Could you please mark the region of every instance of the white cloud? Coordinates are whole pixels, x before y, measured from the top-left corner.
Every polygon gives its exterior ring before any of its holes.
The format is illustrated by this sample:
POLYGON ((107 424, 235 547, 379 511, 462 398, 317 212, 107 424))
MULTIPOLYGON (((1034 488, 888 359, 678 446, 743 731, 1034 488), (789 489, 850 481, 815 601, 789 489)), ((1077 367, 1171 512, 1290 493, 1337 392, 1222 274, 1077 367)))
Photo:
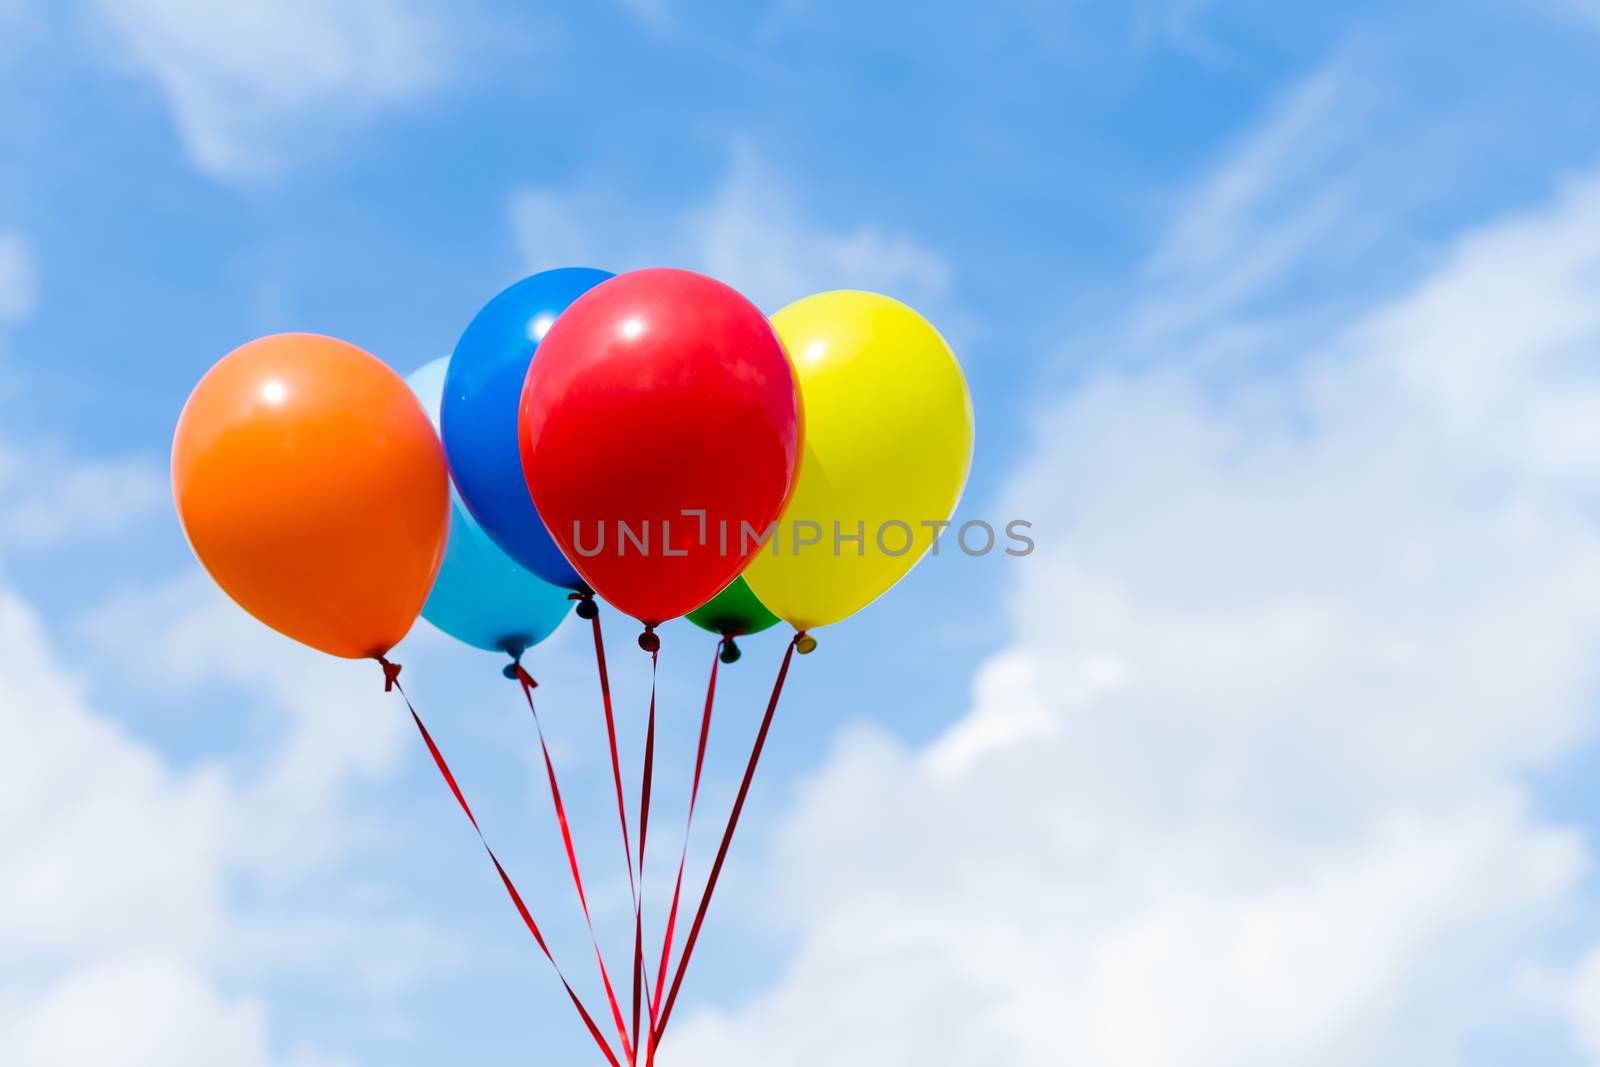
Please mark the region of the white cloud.
POLYGON ((624 199, 598 189, 571 191, 526 188, 513 197, 511 211, 516 234, 530 270, 585 263, 617 271, 648 266, 671 265, 700 270, 727 282, 770 311, 801 297, 824 289, 857 288, 886 292, 925 310, 948 292, 952 271, 945 259, 910 236, 889 232, 869 223, 836 227, 803 216, 783 182, 746 150, 740 150, 713 196, 675 217, 657 223, 630 211, 624 199))
POLYGON ((169 584, 127 592, 97 610, 85 628, 89 638, 128 683, 165 695, 212 686, 244 687, 264 694, 287 724, 269 761, 252 760, 248 775, 241 768, 229 778, 231 813, 250 832, 233 835, 222 861, 257 878, 297 877, 335 860, 361 830, 358 822, 326 816, 341 811, 346 791, 358 783, 378 779, 391 772, 410 740, 391 700, 384 699, 375 665, 351 663, 317 654, 271 632, 243 612, 197 570, 169 584), (124 640, 130 632, 141 635, 136 647, 124 640))
MULTIPOLYGON (((800 947, 774 986, 736 1003, 684 1011, 663 1063, 868 1064, 1167 1067, 1461 1062, 1476 1032, 1541 1018, 1516 976, 1539 966, 1564 908, 1578 902, 1592 853, 1582 835, 1541 815, 1529 801, 1529 779, 1595 731, 1593 651, 1600 639, 1600 179, 1567 187, 1550 207, 1488 226, 1459 242, 1427 278, 1264 373, 1214 380, 1202 363, 1169 358, 1101 374, 1043 412, 1035 454, 1011 486, 1009 504, 1035 520, 1040 550, 1016 569, 1013 643, 981 671, 970 715, 921 751, 867 730, 846 737, 787 819, 758 892, 800 947)), ((1254 141, 1209 184, 1151 269, 1157 280, 1129 320, 1181 324, 1160 347, 1178 358, 1228 332, 1297 252, 1243 267, 1247 277, 1216 282, 1209 272, 1264 235, 1252 221, 1294 211, 1271 135, 1254 141)), ((1288 105, 1289 114, 1317 113, 1322 89, 1314 82, 1288 105)))
POLYGON ((141 956, 84 969, 46 990, 26 1014, 0 1029, 0 1059, 17 1067, 55 1067, 72 1063, 109 1067, 334 1067, 333 1061, 307 1055, 284 1059, 270 1054, 264 1009, 255 999, 225 997, 198 974, 177 961, 159 956, 141 956))
POLYGON ((374 675, 304 650, 252 623, 197 575, 168 587, 126 596, 100 611, 80 643, 101 678, 116 678, 119 701, 156 697, 167 707, 148 721, 158 731, 197 726, 223 708, 274 724, 255 753, 196 753, 180 765, 91 705, 88 676, 63 662, 32 607, 0 587, 0 818, 0 942, 8 946, 0 971, 0 1062, 28 1067, 87 1062, 130 1067, 225 1063, 254 1067, 310 1067, 327 1062, 309 1054, 284 1057, 270 1027, 266 986, 279 977, 368 1004, 382 1004, 460 954, 432 928, 372 889, 351 901, 349 879, 335 895, 306 891, 370 849, 378 823, 351 801, 357 785, 392 773, 410 737, 374 675))
POLYGON ((19 235, 12 233, 0 233, 0 323, 26 318, 33 310, 36 300, 36 283, 34 267, 28 247, 19 235))
POLYGON ((0 750, 0 837, 12 858, 0 873, 0 932, 15 960, 111 949, 157 936, 176 951, 196 951, 218 934, 223 876, 215 859, 223 844, 225 784, 214 769, 184 776, 171 773, 154 754, 90 712, 84 705, 83 682, 56 663, 34 614, 14 594, 0 594, 0 655, 6 696, 0 704, 0 721, 11 742, 0 750), (115 871, 116 909, 103 906, 110 884, 103 871, 115 871), (83 789, 80 775, 93 767, 95 788, 83 789))
POLYGON ((58 548, 65 544, 117 534, 163 505, 168 497, 165 477, 157 467, 146 460, 123 458, 95 460, 68 458, 51 449, 11 450, 0 440, 0 545, 9 550, 58 548))
POLYGON ((318 147, 349 121, 410 100, 438 84, 447 75, 450 27, 430 0, 252 0, 215 4, 206 0, 96 0, 100 13, 124 45, 132 65, 154 76, 166 97, 185 146, 198 168, 217 177, 240 177, 275 170, 309 147, 318 147))
POLYGON ((1585 954, 1569 975, 1554 979, 1545 974, 1535 981, 1535 993, 1544 996, 1570 1015, 1576 1035, 1576 1042, 1589 1064, 1600 1064, 1600 947, 1585 954))

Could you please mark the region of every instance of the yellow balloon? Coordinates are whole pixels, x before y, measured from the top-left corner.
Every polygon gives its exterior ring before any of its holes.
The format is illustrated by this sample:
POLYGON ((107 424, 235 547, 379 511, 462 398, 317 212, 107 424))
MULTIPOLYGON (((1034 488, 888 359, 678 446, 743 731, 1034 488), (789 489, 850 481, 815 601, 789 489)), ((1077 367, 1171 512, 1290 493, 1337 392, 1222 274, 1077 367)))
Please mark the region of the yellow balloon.
POLYGON ((777 312, 771 319, 793 362, 804 407, 804 449, 796 489, 769 545, 749 563, 744 577, 764 605, 801 631, 836 622, 856 612, 898 582, 927 551, 957 505, 969 471, 973 440, 973 414, 965 377, 951 349, 934 327, 912 309, 886 296, 858 291, 833 291, 806 297, 777 312))

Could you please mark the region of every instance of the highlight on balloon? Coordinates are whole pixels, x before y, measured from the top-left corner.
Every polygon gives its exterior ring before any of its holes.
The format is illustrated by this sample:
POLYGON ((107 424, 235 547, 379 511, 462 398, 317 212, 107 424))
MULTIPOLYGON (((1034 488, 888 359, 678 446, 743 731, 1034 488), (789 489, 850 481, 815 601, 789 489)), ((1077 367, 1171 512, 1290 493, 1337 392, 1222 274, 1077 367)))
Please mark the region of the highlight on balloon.
MULTIPOLYGON (((913 309, 884 295, 844 290, 805 296, 769 317, 729 285, 690 270, 650 269, 619 273, 576 267, 533 274, 493 297, 464 328, 453 351, 404 375, 350 342, 303 332, 262 337, 230 351, 197 384, 178 418, 172 454, 172 489, 183 530, 202 566, 232 599, 266 625, 331 656, 373 660, 482 847, 532 948, 549 967, 600 1058, 613 1067, 650 1065, 666 1035, 796 657, 819 649, 818 632, 863 610, 938 548, 966 484, 975 430, 963 369, 937 329, 913 309), (421 617, 519 684, 599 980, 600 997, 582 995, 544 934, 553 920, 531 906, 481 828, 463 786, 405 691, 391 653, 421 617), (536 708, 528 657, 572 613, 594 655, 594 735, 605 756, 634 917, 632 954, 603 952, 555 762, 536 708), (787 637, 704 882, 684 881, 720 670, 742 664, 750 639, 784 625, 787 637), (660 655, 704 653, 710 663, 692 760, 688 809, 670 894, 647 900, 645 872, 658 714, 655 674, 660 655), (626 618, 652 673, 641 764, 627 767, 607 662, 606 614, 626 618), (682 616, 707 633, 702 650, 666 648, 659 627, 682 616)), ((1003 530, 1014 546, 1032 541, 1014 522, 1003 530)))

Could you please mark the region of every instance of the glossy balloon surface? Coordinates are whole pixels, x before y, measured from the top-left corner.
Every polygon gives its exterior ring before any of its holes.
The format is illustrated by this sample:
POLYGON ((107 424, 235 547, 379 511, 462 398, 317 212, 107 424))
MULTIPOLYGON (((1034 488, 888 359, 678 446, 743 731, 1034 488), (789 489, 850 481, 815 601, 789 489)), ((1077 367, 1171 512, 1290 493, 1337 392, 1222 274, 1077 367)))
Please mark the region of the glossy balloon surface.
POLYGON ((761 539, 740 537, 743 528, 765 531, 779 516, 794 484, 802 438, 801 413, 792 368, 770 323, 747 299, 720 282, 684 270, 654 269, 622 274, 581 296, 552 325, 530 367, 522 405, 523 465, 529 491, 567 558, 594 590, 624 612, 652 625, 703 605, 739 575, 761 539))
POLYGON ((613 275, 590 268, 563 268, 534 274, 501 291, 475 316, 458 341, 449 364, 441 410, 441 432, 456 487, 470 512, 494 541, 513 559, 546 582, 576 590, 583 581, 551 538, 527 490, 521 466, 518 423, 522 394, 531 361, 554 321, 577 297, 613 275))
POLYGON ((807 297, 777 312, 772 319, 794 362, 806 411, 806 444, 797 487, 781 523, 776 551, 762 551, 743 574, 762 603, 801 631, 841 620, 866 605, 900 580, 931 547, 939 523, 949 520, 965 486, 973 445, 972 406, 962 369, 942 335, 916 311, 888 297, 860 291, 834 291, 807 297))
POLYGON ((174 441, 171 481, 184 532, 208 573, 245 609, 273 628, 322 651, 351 658, 384 654, 406 634, 422 608, 442 558, 448 525, 449 493, 444 454, 427 416, 401 377, 376 358, 347 342, 312 334, 279 334, 251 342, 231 352, 201 379, 182 410, 174 441))

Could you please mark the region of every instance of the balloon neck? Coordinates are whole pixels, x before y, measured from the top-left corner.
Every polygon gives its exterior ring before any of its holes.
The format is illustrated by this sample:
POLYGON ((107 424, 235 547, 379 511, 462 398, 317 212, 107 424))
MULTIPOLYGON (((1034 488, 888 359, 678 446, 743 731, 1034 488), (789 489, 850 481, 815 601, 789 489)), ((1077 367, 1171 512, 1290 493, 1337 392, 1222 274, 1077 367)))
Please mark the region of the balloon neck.
POLYGON ((802 655, 811 654, 817 647, 817 640, 805 631, 799 631, 794 640, 795 651, 802 655))
POLYGON ((513 661, 519 661, 522 656, 529 646, 530 642, 524 638, 509 638, 501 642, 500 647, 513 661))
POLYGON ((722 646, 719 656, 720 661, 725 664, 732 664, 741 658, 742 652, 732 636, 723 639, 722 646))
POLYGON ((598 607, 593 598, 593 593, 586 591, 581 591, 570 594, 569 599, 577 600, 576 613, 579 618, 589 621, 598 617, 598 607))
POLYGON ((660 637, 655 633, 653 624, 647 624, 638 638, 639 647, 646 652, 654 654, 660 650, 660 637))
POLYGON ((383 669, 385 686, 385 692, 390 692, 398 686, 398 679, 402 666, 393 662, 381 654, 374 657, 383 669))

